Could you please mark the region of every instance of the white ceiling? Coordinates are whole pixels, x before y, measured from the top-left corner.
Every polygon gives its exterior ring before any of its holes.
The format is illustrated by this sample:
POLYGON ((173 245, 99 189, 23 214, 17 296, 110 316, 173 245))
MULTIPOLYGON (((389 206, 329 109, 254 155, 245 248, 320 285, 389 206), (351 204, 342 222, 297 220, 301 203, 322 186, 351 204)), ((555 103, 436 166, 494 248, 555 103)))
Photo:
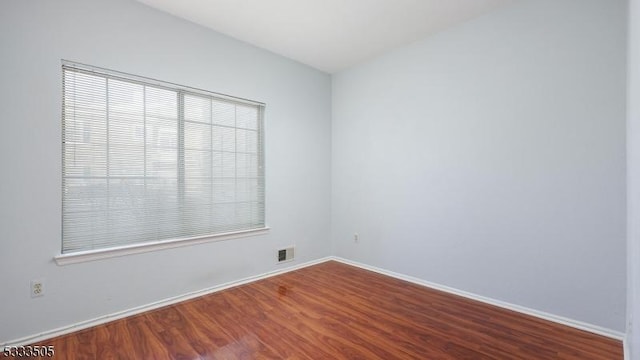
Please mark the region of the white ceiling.
POLYGON ((477 16, 512 0, 137 0, 150 6, 207 27, 219 32, 292 59, 329 73, 333 73, 369 59, 386 51, 412 42, 451 26, 477 16))

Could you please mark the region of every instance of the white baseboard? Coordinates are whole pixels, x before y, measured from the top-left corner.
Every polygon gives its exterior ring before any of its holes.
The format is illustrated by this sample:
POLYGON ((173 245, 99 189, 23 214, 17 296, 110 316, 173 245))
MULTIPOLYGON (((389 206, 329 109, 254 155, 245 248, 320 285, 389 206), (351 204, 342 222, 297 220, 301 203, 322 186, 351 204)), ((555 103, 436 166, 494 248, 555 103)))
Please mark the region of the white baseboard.
POLYGON ((625 353, 625 359, 629 359, 627 351, 627 342, 623 333, 598 326, 571 319, 520 306, 478 295, 410 276, 394 272, 335 256, 329 256, 277 270, 233 281, 208 288, 169 298, 148 304, 80 322, 0 344, 0 346, 20 346, 42 341, 113 321, 184 301, 233 287, 282 274, 324 262, 332 260, 364 269, 423 286, 514 311, 575 328, 611 338, 623 341, 625 353))
POLYGON ((333 256, 332 259, 346 264, 358 267, 419 285, 470 299, 514 311, 575 328, 614 339, 624 341, 625 337, 624 333, 599 326, 540 311, 498 300, 475 294, 410 276, 390 271, 339 257, 333 256))
POLYGON ((289 272, 313 265, 332 260, 332 256, 318 259, 288 267, 253 276, 248 277, 235 281, 225 283, 212 287, 165 299, 155 302, 91 319, 80 322, 55 329, 9 341, 5 343, 0 343, 0 347, 7 346, 20 346, 42 341, 113 321, 135 315, 162 307, 174 304, 233 287, 249 283, 289 272))
POLYGON ((629 340, 628 334, 626 334, 623 340, 623 359, 628 360, 632 360, 631 357, 629 348, 629 344, 630 338, 629 340))

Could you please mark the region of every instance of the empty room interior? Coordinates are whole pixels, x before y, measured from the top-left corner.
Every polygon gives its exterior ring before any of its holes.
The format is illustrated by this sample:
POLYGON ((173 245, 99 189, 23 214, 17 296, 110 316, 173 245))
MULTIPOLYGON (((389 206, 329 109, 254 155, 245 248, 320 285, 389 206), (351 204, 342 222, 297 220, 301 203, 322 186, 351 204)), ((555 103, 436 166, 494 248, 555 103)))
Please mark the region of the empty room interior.
POLYGON ((8 358, 111 359, 640 359, 640 0, 63 0, 3 0, 0 4, 0 160, 0 351, 8 358))

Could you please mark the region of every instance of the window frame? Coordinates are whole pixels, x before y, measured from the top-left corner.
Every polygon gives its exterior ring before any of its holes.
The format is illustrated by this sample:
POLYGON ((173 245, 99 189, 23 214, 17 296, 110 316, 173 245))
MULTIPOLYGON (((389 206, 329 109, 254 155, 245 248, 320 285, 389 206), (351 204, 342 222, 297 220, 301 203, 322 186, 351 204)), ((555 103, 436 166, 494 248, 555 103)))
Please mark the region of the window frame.
MULTIPOLYGON (((189 120, 185 119, 185 110, 181 107, 186 96, 201 96, 218 100, 254 106, 258 108, 258 163, 257 167, 259 186, 262 192, 258 199, 262 200, 262 227, 204 234, 200 235, 130 243, 87 250, 78 250, 70 252, 63 252, 64 237, 61 232, 61 253, 53 258, 58 265, 63 265, 133 254, 224 240, 253 236, 264 235, 269 232, 266 215, 265 142, 264 116, 265 104, 260 102, 199 89, 172 83, 83 64, 62 59, 61 73, 64 78, 65 70, 69 70, 97 76, 175 91, 178 97, 177 127, 183 129, 189 120)), ((177 147, 178 159, 178 181, 185 182, 185 143, 180 141, 177 147)), ((64 100, 61 100, 62 116, 62 180, 65 184, 65 165, 64 161, 65 153, 64 130, 65 118, 64 100)), ((66 200, 61 192, 61 205, 66 200)), ((63 89, 61 99, 66 95, 63 89)), ((184 130, 177 136, 184 136, 184 130)), ((181 192, 178 187, 175 193, 181 192)), ((60 219, 64 218, 63 212, 60 219)), ((211 179, 216 178, 212 175, 211 179)), ((238 129, 237 125, 234 129, 238 129)))

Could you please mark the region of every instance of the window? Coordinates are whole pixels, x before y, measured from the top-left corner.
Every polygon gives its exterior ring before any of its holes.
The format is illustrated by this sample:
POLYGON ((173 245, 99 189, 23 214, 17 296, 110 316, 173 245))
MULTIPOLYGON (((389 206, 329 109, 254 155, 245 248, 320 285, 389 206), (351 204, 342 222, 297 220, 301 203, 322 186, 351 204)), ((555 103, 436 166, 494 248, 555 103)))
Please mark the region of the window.
POLYGON ((206 237, 265 228, 263 129, 263 104, 225 96, 167 83, 72 63, 63 62, 62 162, 63 166, 62 253, 66 254, 155 242, 206 237))

